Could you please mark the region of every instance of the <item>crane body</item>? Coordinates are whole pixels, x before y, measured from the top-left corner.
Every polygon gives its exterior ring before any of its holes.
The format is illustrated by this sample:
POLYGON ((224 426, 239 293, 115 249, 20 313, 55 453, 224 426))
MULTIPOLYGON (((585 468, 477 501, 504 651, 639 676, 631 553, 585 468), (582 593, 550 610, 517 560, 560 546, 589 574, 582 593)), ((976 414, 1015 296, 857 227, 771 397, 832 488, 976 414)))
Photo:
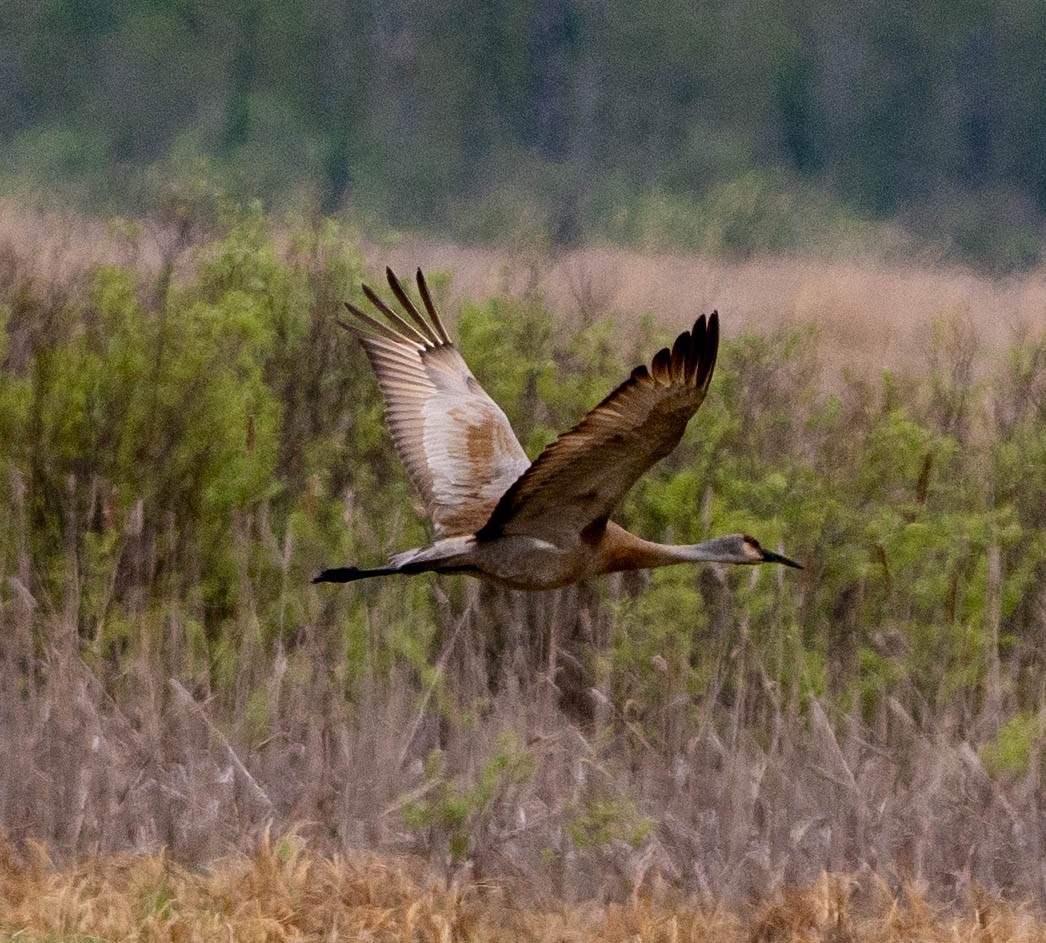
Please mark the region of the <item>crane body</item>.
POLYGON ((324 570, 312 582, 347 582, 392 574, 463 573, 519 590, 554 589, 600 574, 685 563, 780 564, 801 568, 794 560, 764 549, 749 535, 733 534, 689 545, 666 545, 644 540, 611 521, 609 516, 636 479, 675 447, 707 391, 718 349, 718 313, 701 317, 669 347, 657 352, 650 366, 640 366, 585 417, 530 463, 499 406, 486 394, 453 345, 434 306, 421 271, 417 273, 418 289, 428 317, 420 312, 389 269, 388 284, 408 316, 403 319, 364 284, 363 291, 386 321, 347 305, 356 323, 338 322, 359 339, 377 375, 394 444, 433 521, 436 539, 429 545, 393 554, 385 566, 367 569, 351 566, 324 570))
POLYGON ((666 545, 643 540, 611 521, 592 547, 562 546, 530 537, 507 537, 494 541, 481 541, 474 536, 446 538, 424 547, 403 551, 393 555, 387 566, 371 569, 348 567, 324 571, 322 582, 349 582, 373 576, 430 572, 468 574, 492 583, 519 590, 539 590, 560 588, 590 577, 629 570, 655 568, 676 564, 718 562, 751 564, 776 561, 794 567, 796 562, 760 547, 754 539, 743 535, 732 535, 689 545, 666 545))

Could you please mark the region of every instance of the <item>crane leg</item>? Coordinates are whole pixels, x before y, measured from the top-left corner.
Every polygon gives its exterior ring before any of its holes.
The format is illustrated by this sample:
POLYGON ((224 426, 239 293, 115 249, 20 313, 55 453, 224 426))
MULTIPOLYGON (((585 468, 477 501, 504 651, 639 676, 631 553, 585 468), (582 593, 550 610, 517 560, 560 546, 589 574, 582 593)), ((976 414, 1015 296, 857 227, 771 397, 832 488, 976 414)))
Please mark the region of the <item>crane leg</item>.
POLYGON ((365 569, 352 566, 327 569, 312 579, 312 583, 328 582, 345 583, 368 578, 406 572, 400 568, 390 567, 384 567, 365 569))

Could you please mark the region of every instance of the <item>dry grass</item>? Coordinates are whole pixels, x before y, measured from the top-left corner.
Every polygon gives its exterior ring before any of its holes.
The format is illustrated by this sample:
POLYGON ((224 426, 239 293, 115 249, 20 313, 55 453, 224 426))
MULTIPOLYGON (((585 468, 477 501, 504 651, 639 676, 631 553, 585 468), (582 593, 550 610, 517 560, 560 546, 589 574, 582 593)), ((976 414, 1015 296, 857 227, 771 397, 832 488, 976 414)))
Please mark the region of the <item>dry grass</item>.
POLYGON ((511 886, 457 882, 447 885, 434 884, 417 861, 368 855, 320 857, 291 836, 273 845, 265 839, 253 853, 220 860, 205 871, 188 870, 162 855, 117 855, 93 858, 77 865, 56 869, 40 850, 24 858, 7 849, 0 859, 0 931, 6 938, 33 941, 253 941, 504 941, 684 943, 688 941, 771 943, 944 940, 975 943, 1027 943, 1046 939, 1046 926, 1026 908, 975 891, 964 905, 946 910, 931 906, 914 886, 893 890, 872 875, 823 875, 805 888, 787 888, 736 911, 679 898, 660 888, 617 905, 572 907, 519 904, 511 886))
MULTIPOLYGON (((347 709, 327 658, 300 659, 296 681, 272 668, 280 696, 262 739, 250 736, 237 706, 193 701, 177 682, 159 683, 172 656, 155 651, 132 670, 118 705, 70 648, 52 650, 41 682, 0 686, 0 746, 20 762, 0 765, 0 820, 19 849, 41 841, 62 861, 118 851, 169 852, 176 860, 201 866, 262 840, 267 827, 296 829, 318 853, 372 848, 387 854, 423 854, 430 873, 447 879, 507 882, 532 899, 627 901, 671 886, 676 892, 729 905, 814 880, 822 870, 870 869, 899 885, 913 879, 940 901, 964 901, 978 885, 1015 898, 1043 901, 1041 814, 1036 769, 1012 782, 991 778, 970 744, 946 733, 947 715, 919 729, 892 698, 867 728, 854 716, 829 717, 819 701, 811 698, 808 718, 768 704, 773 741, 761 742, 755 720, 729 716, 710 698, 687 710, 677 688, 663 692, 670 704, 641 723, 615 713, 580 728, 556 706, 555 689, 547 678, 521 679, 506 671, 497 694, 489 690, 482 650, 485 627, 473 601, 463 631, 438 660, 447 685, 441 697, 472 708, 468 723, 446 721, 403 669, 366 683, 347 709), (467 858, 451 854, 456 834, 449 788, 468 795, 501 755, 522 760, 525 776, 500 778, 488 800, 466 799, 467 858), (429 824, 410 826, 404 812, 415 802, 430 802, 429 824), (431 774, 424 759, 438 746, 446 775, 431 774)), ((561 615, 513 612, 513 624, 568 628, 561 615)), ((506 666, 527 661, 521 637, 503 653, 506 666)), ((66 646, 76 633, 57 629, 66 646)))
POLYGON ((454 298, 481 299, 501 290, 517 294, 540 288, 554 311, 614 315, 623 323, 649 312, 672 328, 682 315, 717 308, 726 315, 723 326, 728 336, 748 330, 762 332, 778 326, 813 323, 821 330, 824 360, 862 375, 885 368, 920 367, 926 363, 926 328, 938 315, 968 312, 986 349, 1002 349, 1020 329, 1036 331, 1046 326, 1046 272, 1042 269, 1005 279, 994 279, 962 267, 933 265, 932 260, 888 261, 871 257, 852 260, 765 258, 744 261, 687 255, 653 254, 612 247, 594 247, 564 252, 551 259, 543 255, 513 255, 498 249, 480 249, 412 239, 390 249, 371 246, 367 254, 375 262, 407 270, 417 265, 454 272, 454 298))
MULTIPOLYGON (((997 350, 1012 342, 1015 332, 1046 329, 1046 272, 1043 268, 999 280, 958 265, 937 265, 931 256, 902 260, 871 257, 852 259, 769 257, 749 260, 647 252, 601 245, 549 254, 536 249, 479 248, 406 236, 393 244, 363 242, 364 253, 373 267, 410 271, 416 266, 453 273, 453 284, 442 306, 453 313, 464 299, 479 300, 500 292, 518 296, 539 290, 553 310, 582 317, 612 314, 625 326, 647 313, 674 329, 682 315, 719 308, 728 337, 747 330, 764 331, 783 325, 815 323, 821 331, 824 362, 862 375, 888 368, 923 367, 927 355, 926 328, 940 314, 968 313, 986 350, 997 350)), ((99 264, 131 264, 157 272, 174 250, 177 234, 153 220, 114 226, 61 209, 32 210, 23 199, 0 199, 0 266, 7 255, 38 284, 77 285, 82 275, 99 264)), ((188 256, 177 256, 180 267, 188 272, 188 256)))
MULTIPOLYGON (((616 609, 575 589, 555 598, 486 598, 474 584, 439 600, 441 646, 431 678, 404 664, 365 672, 346 698, 345 597, 325 597, 267 648, 260 643, 258 596, 245 568, 239 599, 242 669, 220 689, 186 668, 193 603, 171 597, 159 616, 135 607, 123 657, 108 659, 81 637, 79 565, 74 546, 66 553, 64 596, 35 596, 22 477, 12 476, 11 553, 0 561, 0 754, 19 760, 0 764, 0 820, 13 843, 0 872, 0 927, 25 939, 241 939, 856 940, 946 939, 994 941, 1043 939, 1043 926, 998 896, 1046 902, 1040 747, 1035 743, 1024 774, 991 775, 975 749, 1001 722, 997 703, 979 716, 924 716, 890 697, 866 712, 839 712, 829 697, 780 697, 753 645, 725 648, 721 670, 739 682, 727 697, 692 698, 684 666, 658 655, 652 663, 664 674, 644 703, 615 696, 605 678, 596 677, 594 718, 580 726, 556 705, 556 659, 534 659, 544 640, 574 639, 598 648, 626 629, 616 609), (503 754, 506 736, 529 775, 505 779, 481 801, 479 785, 503 754), (468 855, 452 855, 456 791, 467 796, 468 855), (270 845, 264 835, 297 822, 308 849, 292 838, 270 845), (404 811, 427 801, 429 822, 409 824, 404 811), (425 764, 438 751, 446 773, 431 776, 425 764), (489 644, 495 622, 504 643, 494 659, 489 644), (59 865, 31 849, 43 842, 59 865), (533 909, 553 899, 561 909, 533 909)), ((1003 347, 1014 327, 1046 323, 1046 273, 997 282, 963 270, 900 263, 787 260, 732 262, 587 248, 554 259, 405 241, 395 248, 368 247, 371 263, 444 269, 455 274, 447 309, 496 291, 544 293, 553 309, 580 319, 611 312, 626 326, 646 311, 678 325, 679 313, 717 306, 730 313, 729 331, 814 320, 823 332, 823 360, 857 371, 925 362, 927 325, 943 310, 968 307, 986 349, 1003 347)), ((193 263, 159 232, 119 233, 96 223, 1 204, 0 287, 66 292, 49 305, 75 304, 92 268, 108 261, 154 269, 193 263)), ((284 576, 293 546, 261 515, 237 523, 272 551, 284 576)), ((398 587, 369 589, 368 640, 389 629, 382 614, 398 587)), ((121 530, 129 566, 148 560, 139 525, 121 530)), ((87 525, 72 506, 68 534, 87 525)), ((609 598, 621 601, 629 590, 613 582, 609 598)), ((723 630, 747 639, 747 621, 723 630)), ((835 609, 845 617, 857 587, 835 609)))

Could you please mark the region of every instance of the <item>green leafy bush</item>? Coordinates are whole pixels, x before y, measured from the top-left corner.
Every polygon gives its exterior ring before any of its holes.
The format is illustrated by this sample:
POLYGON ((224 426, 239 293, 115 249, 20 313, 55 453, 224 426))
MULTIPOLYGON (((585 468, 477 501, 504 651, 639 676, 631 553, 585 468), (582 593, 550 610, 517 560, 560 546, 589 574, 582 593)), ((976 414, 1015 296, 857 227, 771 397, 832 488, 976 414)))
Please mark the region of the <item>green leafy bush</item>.
MULTIPOLYGON (((384 429, 379 396, 364 356, 334 322, 343 299, 354 296, 363 268, 353 231, 331 221, 292 221, 277 237, 257 206, 238 209, 207 197, 208 220, 187 276, 156 292, 157 271, 109 265, 95 268, 82 292, 47 295, 29 281, 9 280, 0 299, 0 503, 10 526, 0 536, 4 564, 33 595, 70 614, 96 668, 119 685, 131 665, 164 664, 243 712, 255 737, 262 737, 275 693, 266 677, 270 658, 285 653, 290 679, 301 669, 296 652, 323 626, 323 651, 350 700, 365 677, 403 667, 425 681, 461 593, 451 579, 442 598, 426 579, 368 584, 350 594, 319 593, 308 582, 315 570, 338 561, 370 562, 427 539, 423 515, 384 429)), ((890 695, 927 714, 957 707, 965 717, 990 694, 1027 708, 1041 681, 1040 593, 1046 543, 1043 415, 1046 363, 1041 343, 1021 342, 995 373, 964 389, 968 353, 961 330, 944 319, 932 335, 928 373, 863 381, 841 396, 822 392, 816 331, 801 329, 725 340, 709 399, 677 450, 633 488, 620 512, 620 521, 648 538, 689 543, 717 533, 746 532, 805 561, 806 571, 783 580, 769 568, 722 573, 682 567, 654 573, 641 593, 604 580, 591 597, 614 625, 605 641, 580 653, 620 713, 664 720, 669 705, 709 695, 753 711, 826 692, 871 714, 890 695)), ((457 327, 463 352, 488 390, 502 404, 532 456, 617 384, 629 367, 610 319, 591 312, 575 325, 559 320, 535 292, 465 305, 457 327)), ((663 339, 646 322, 641 330, 644 357, 663 339)))

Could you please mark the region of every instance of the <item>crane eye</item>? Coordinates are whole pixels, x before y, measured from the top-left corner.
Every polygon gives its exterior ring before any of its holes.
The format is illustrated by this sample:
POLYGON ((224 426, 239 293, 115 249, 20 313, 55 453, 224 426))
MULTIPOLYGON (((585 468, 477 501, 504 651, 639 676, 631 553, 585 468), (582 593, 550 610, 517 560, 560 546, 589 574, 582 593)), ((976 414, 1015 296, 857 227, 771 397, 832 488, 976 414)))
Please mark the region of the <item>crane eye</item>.
POLYGON ((754 538, 748 535, 743 535, 742 539, 745 546, 746 553, 753 562, 758 562, 764 560, 764 551, 759 542, 754 538))

